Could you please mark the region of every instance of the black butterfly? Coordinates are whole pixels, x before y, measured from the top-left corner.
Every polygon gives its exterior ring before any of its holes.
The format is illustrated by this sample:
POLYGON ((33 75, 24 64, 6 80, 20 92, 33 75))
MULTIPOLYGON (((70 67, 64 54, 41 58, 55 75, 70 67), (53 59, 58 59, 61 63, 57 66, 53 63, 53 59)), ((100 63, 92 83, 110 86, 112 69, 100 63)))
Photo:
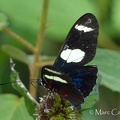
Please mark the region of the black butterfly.
POLYGON ((53 66, 44 66, 41 71, 42 79, 40 77, 38 80, 38 84, 42 85, 49 90, 57 93, 61 96, 66 99, 75 107, 79 108, 80 104, 84 102, 84 98, 87 97, 92 90, 96 83, 97 74, 98 70, 96 65, 92 66, 92 65, 83 66, 92 60, 95 55, 98 35, 98 27, 99 29, 98 23, 96 18, 93 14, 89 13, 87 13, 78 19, 73 26, 67 36, 65 42, 60 50, 60 51, 57 57, 53 66))

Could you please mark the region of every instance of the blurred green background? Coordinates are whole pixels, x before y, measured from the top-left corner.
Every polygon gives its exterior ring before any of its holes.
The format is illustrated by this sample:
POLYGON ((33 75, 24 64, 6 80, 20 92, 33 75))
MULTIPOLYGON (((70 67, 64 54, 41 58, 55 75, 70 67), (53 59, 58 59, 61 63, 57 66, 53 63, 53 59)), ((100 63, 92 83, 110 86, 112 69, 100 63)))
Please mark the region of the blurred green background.
MULTIPOLYGON (((50 0, 49 5, 46 30, 44 40, 42 47, 42 54, 49 56, 56 56, 60 48, 63 43, 66 36, 71 27, 77 19, 81 16, 86 13, 93 13, 97 18, 99 22, 100 29, 99 36, 98 47, 95 59, 90 63, 98 65, 99 75, 101 79, 100 90, 100 99, 98 104, 90 110, 96 111, 94 110, 110 111, 116 108, 117 110, 113 112, 119 112, 118 116, 106 113, 102 115, 89 114, 90 109, 84 113, 84 120, 107 120, 105 119, 114 120, 120 120, 120 52, 119 54, 120 48, 120 13, 119 15, 120 7, 120 0, 80 0, 68 1, 70 0, 62 0, 58 1, 54 0, 50 0)), ((9 26, 10 29, 24 38, 34 45, 35 45, 39 29, 41 17, 43 1, 41 0, 23 0, 19 1, 13 0, 0 0, 0 12, 6 15, 9 26)), ((10 78, 10 72, 9 57, 1 47, 0 52, 0 83, 8 82, 10 78)), ((22 50, 31 56, 31 52, 24 46, 18 42, 8 35, 1 31, 0 34, 0 46, 8 44, 16 47, 22 50)), ((19 72, 21 78, 24 82, 29 79, 29 75, 27 66, 23 63, 19 61, 16 61, 16 68, 19 72)), ((15 92, 9 84, 4 86, 0 86, 0 93, 15 92)), ((0 23, 2 20, 2 16, 0 13, 0 23)), ((2 98, 0 101, 0 107, 2 104, 2 98)), ((24 84, 28 87, 28 82, 24 84)))

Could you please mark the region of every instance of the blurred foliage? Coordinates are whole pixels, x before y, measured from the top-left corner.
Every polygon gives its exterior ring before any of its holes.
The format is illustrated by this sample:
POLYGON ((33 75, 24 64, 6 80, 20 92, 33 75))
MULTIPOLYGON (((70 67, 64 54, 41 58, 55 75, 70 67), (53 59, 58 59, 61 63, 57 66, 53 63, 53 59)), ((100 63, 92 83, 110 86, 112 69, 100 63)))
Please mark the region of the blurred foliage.
MULTIPOLYGON (((92 62, 92 64, 97 64, 99 69, 99 74, 101 78, 102 91, 100 88, 100 101, 98 105, 98 109, 103 108, 103 110, 110 110, 116 107, 119 111, 120 101, 119 103, 120 93, 120 88, 119 90, 120 82, 120 73, 119 75, 120 67, 120 63, 119 65, 120 57, 120 13, 119 15, 120 7, 120 0, 91 0, 93 1, 85 0, 77 0, 71 1, 67 0, 65 1, 63 0, 59 1, 53 0, 49 0, 49 7, 47 23, 45 35, 44 40, 42 47, 42 55, 48 55, 48 59, 50 59, 50 55, 55 56, 58 52, 62 43, 63 43, 66 36, 69 30, 75 21, 81 16, 86 13, 90 12, 94 14, 97 18, 99 22, 100 30, 99 38, 98 47, 103 49, 98 49, 96 54, 97 54, 95 58, 92 62), (109 93, 112 97, 106 97, 109 93), (111 107, 109 103, 113 104, 111 107)), ((0 0, 0 31, 4 28, 9 25, 10 29, 29 41, 34 45, 35 45, 39 29, 43 0, 24 0, 19 1, 13 0, 0 0)), ((10 73, 8 56, 4 53, 11 55, 16 56, 15 60, 16 59, 26 64, 26 61, 23 57, 23 60, 19 54, 17 57, 15 51, 22 49, 20 52, 27 53, 31 53, 27 48, 18 42, 13 38, 1 31, 0 36, 0 45, 2 49, 0 49, 0 83, 8 82, 10 73), (7 43, 15 48, 7 46, 8 48, 4 47, 7 43), (4 48, 4 52, 2 51, 4 48)), ((83 120, 89 120, 90 116, 94 120, 104 119, 115 120, 119 120, 120 118, 119 116, 106 115, 102 116, 90 115, 88 111, 83 120)), ((21 76, 24 80, 29 79, 25 76, 28 75, 27 71, 24 71, 26 66, 20 63, 17 65, 20 72, 21 76), (23 78, 21 75, 24 75, 23 78)), ((15 91, 8 87, 0 87, 0 93, 5 92, 5 93, 9 91, 15 91)), ((4 100, 4 104, 8 102, 6 96, 0 95, 0 105, 4 100)), ((19 99, 14 96, 10 96, 14 100, 19 99)), ((9 107, 9 102, 6 106, 6 110, 8 105, 9 107)), ((10 103, 11 107, 15 106, 10 103)), ((92 108, 95 109, 97 108, 92 108)))
POLYGON ((26 108, 25 103, 23 98, 19 98, 16 96, 12 94, 7 94, 3 95, 0 95, 0 103, 2 103, 0 113, 0 119, 3 120, 9 120, 7 119, 12 120, 16 120, 17 117, 17 120, 21 120, 21 116, 22 118, 22 120, 28 120, 26 119, 33 120, 33 119, 29 114, 26 108))
POLYGON ((15 65, 15 64, 11 58, 10 60, 10 64, 11 66, 10 67, 11 69, 10 82, 13 82, 12 85, 23 97, 24 95, 25 103, 26 107, 29 113, 32 117, 34 117, 35 109, 36 107, 37 109, 37 103, 30 94, 29 92, 24 85, 20 79, 17 71, 14 69, 15 65))
POLYGON ((0 14, 0 30, 1 30, 7 27, 8 25, 7 16, 1 13, 0 14))

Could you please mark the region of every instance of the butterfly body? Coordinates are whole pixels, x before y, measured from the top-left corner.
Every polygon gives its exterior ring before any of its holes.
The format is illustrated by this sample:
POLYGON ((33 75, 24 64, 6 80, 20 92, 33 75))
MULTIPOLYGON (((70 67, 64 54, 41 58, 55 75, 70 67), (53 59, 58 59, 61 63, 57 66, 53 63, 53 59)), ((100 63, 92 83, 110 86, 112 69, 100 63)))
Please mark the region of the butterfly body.
POLYGON ((42 85, 49 90, 57 93, 62 97, 68 100, 73 106, 77 107, 81 106, 79 105, 84 102, 84 98, 88 96, 91 91, 96 83, 97 73, 98 71, 97 66, 93 65, 84 65, 86 64, 92 60, 95 55, 96 51, 97 40, 98 34, 98 23, 94 15, 90 13, 87 13, 78 19, 73 26, 67 36, 65 42, 61 48, 53 66, 44 66, 41 71, 42 79, 41 78, 38 80, 38 84, 42 85))

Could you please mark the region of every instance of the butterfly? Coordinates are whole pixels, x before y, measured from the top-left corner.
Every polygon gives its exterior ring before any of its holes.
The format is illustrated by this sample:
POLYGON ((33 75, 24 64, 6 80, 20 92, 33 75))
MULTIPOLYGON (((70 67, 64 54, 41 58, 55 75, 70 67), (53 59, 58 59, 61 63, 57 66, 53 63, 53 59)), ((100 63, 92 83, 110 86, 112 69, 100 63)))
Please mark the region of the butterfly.
POLYGON ((84 99, 89 95, 96 83, 97 76, 98 70, 96 65, 84 65, 91 61, 94 57, 96 52, 97 41, 98 35, 98 31, 99 27, 98 22, 96 18, 93 14, 89 13, 86 13, 75 22, 68 34, 63 45, 60 50, 58 55, 53 65, 52 66, 48 65, 43 67, 41 71, 41 78, 38 79, 38 84, 44 86, 44 87, 52 92, 58 93, 59 95, 69 101, 74 107, 79 108, 82 103, 84 103, 84 99))

